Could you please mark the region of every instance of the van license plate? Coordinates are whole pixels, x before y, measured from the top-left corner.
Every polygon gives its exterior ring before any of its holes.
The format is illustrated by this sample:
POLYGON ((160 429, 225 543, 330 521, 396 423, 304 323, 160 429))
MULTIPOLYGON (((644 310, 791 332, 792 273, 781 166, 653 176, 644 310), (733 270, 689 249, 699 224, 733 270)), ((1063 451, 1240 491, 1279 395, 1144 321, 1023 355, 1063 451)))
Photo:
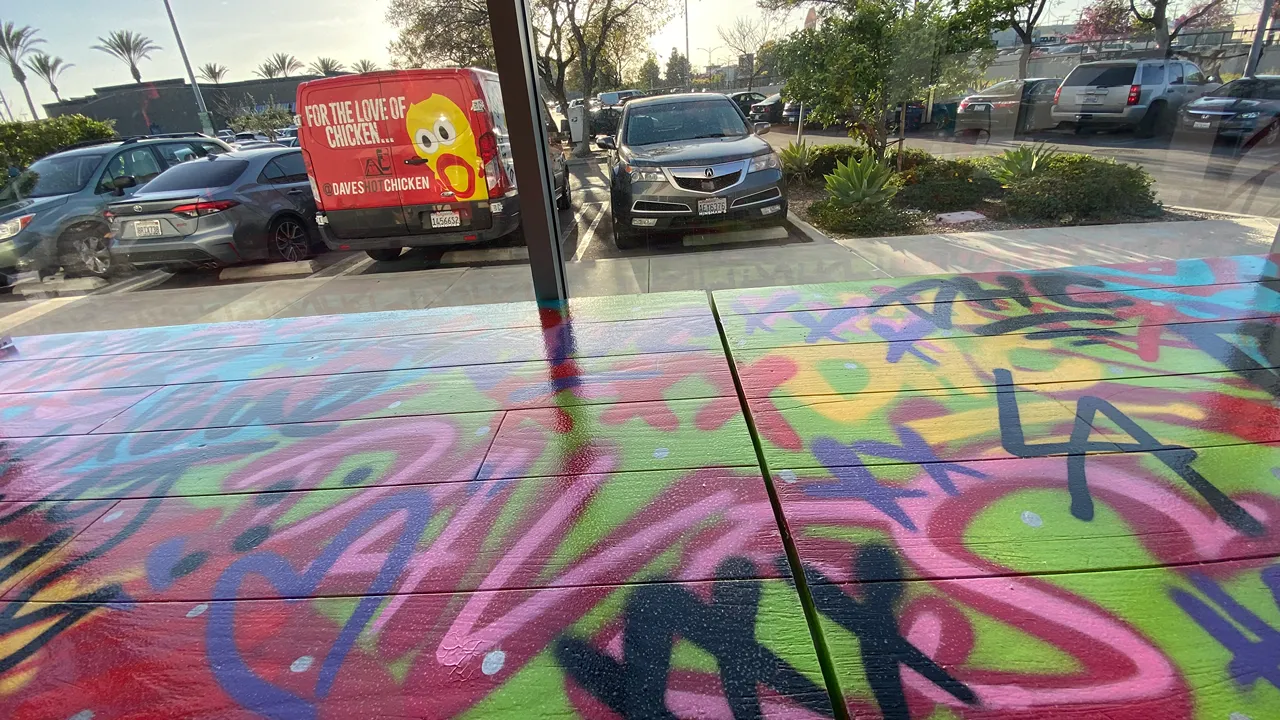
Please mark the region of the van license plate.
POLYGON ((1198 129, 1208 129, 1211 123, 1207 121, 1198 121, 1193 123, 1193 128, 1198 129))
POLYGON ((161 225, 159 220, 143 220, 133 222, 134 233, 136 237, 153 237, 162 235, 161 225))
POLYGON ((708 198, 706 199, 700 199, 698 203, 698 214, 701 216, 723 214, 727 213, 727 198, 708 198))
POLYGON ((460 213, 456 211, 446 211, 442 212, 434 212, 430 214, 430 227, 435 228, 460 227, 461 223, 460 217, 460 213))

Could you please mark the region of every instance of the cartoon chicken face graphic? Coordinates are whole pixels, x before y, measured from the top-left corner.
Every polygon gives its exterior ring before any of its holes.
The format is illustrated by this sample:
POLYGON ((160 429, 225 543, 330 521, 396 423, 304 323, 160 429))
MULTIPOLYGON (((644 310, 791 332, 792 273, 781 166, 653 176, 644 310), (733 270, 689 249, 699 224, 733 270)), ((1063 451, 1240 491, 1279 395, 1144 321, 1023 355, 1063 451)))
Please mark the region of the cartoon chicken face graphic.
POLYGON ((487 186, 484 180, 483 167, 476 148, 476 139, 467 117, 453 101, 439 94, 433 94, 410 106, 406 114, 407 129, 417 155, 424 160, 442 186, 453 192, 458 200, 486 199, 487 186))

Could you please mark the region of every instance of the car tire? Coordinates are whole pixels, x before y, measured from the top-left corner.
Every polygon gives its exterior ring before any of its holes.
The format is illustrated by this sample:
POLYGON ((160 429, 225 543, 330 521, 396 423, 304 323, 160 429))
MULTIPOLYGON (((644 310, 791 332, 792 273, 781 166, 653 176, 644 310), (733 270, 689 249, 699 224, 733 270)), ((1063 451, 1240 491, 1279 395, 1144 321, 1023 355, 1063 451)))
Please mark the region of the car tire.
POLYGON ((620 250, 626 250, 637 249, 643 245, 644 237, 620 224, 616 220, 613 224, 613 233, 615 246, 620 250))
POLYGON ((562 186, 563 190, 561 196, 557 201, 557 208, 562 211, 571 209, 572 205, 571 190, 569 181, 571 177, 566 167, 562 186))
POLYGON ((1135 130, 1135 136, 1141 138, 1151 138, 1161 133, 1167 124, 1165 103, 1157 102, 1150 106, 1135 130))
POLYGON ((383 249, 378 249, 366 250, 366 254, 375 261, 380 262, 390 262, 396 260, 402 254, 403 248, 387 248, 383 249))
POLYGON ((299 262, 310 258, 313 253, 314 241, 304 221, 297 217, 285 216, 274 221, 268 231, 269 252, 272 259, 285 262, 299 262))
POLYGON ((103 228, 97 226, 70 230, 63 234, 58 243, 58 253, 62 267, 69 275, 87 275, 105 278, 115 269, 106 234, 103 228))

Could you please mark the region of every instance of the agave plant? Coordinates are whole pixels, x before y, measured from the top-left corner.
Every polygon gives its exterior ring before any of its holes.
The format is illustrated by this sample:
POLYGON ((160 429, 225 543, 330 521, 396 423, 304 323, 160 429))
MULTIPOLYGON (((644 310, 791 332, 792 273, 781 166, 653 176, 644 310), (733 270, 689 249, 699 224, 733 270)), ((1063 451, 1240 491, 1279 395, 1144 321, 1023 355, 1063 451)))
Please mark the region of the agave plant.
POLYGON ((1049 147, 1042 143, 1034 145, 1024 145, 1004 151, 1001 155, 993 157, 991 168, 991 176, 1000 182, 1006 188, 1037 174, 1046 168, 1051 160, 1059 154, 1057 147, 1049 147))
POLYGON ((814 159, 812 149, 803 139, 799 143, 793 142, 779 152, 781 162, 784 175, 789 183, 796 184, 806 184, 813 169, 814 159))
POLYGON ((838 163, 833 174, 826 175, 826 188, 833 204, 839 207, 857 210, 867 210, 887 203, 898 191, 900 184, 891 168, 877 160, 872 153, 867 153, 862 158, 838 163))

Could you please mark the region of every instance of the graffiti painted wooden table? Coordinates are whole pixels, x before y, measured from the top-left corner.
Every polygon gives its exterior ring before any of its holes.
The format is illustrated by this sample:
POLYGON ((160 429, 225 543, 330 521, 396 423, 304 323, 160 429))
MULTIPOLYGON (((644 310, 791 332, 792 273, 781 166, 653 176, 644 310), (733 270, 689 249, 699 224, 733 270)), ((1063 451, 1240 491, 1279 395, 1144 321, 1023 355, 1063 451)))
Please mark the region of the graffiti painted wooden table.
POLYGON ((754 717, 1270 719, 1280 717, 1280 294, 1260 280, 1263 258, 1240 258, 573 301, 567 316, 519 304, 18 338, 0 361, 0 716, 13 718, 754 717))

